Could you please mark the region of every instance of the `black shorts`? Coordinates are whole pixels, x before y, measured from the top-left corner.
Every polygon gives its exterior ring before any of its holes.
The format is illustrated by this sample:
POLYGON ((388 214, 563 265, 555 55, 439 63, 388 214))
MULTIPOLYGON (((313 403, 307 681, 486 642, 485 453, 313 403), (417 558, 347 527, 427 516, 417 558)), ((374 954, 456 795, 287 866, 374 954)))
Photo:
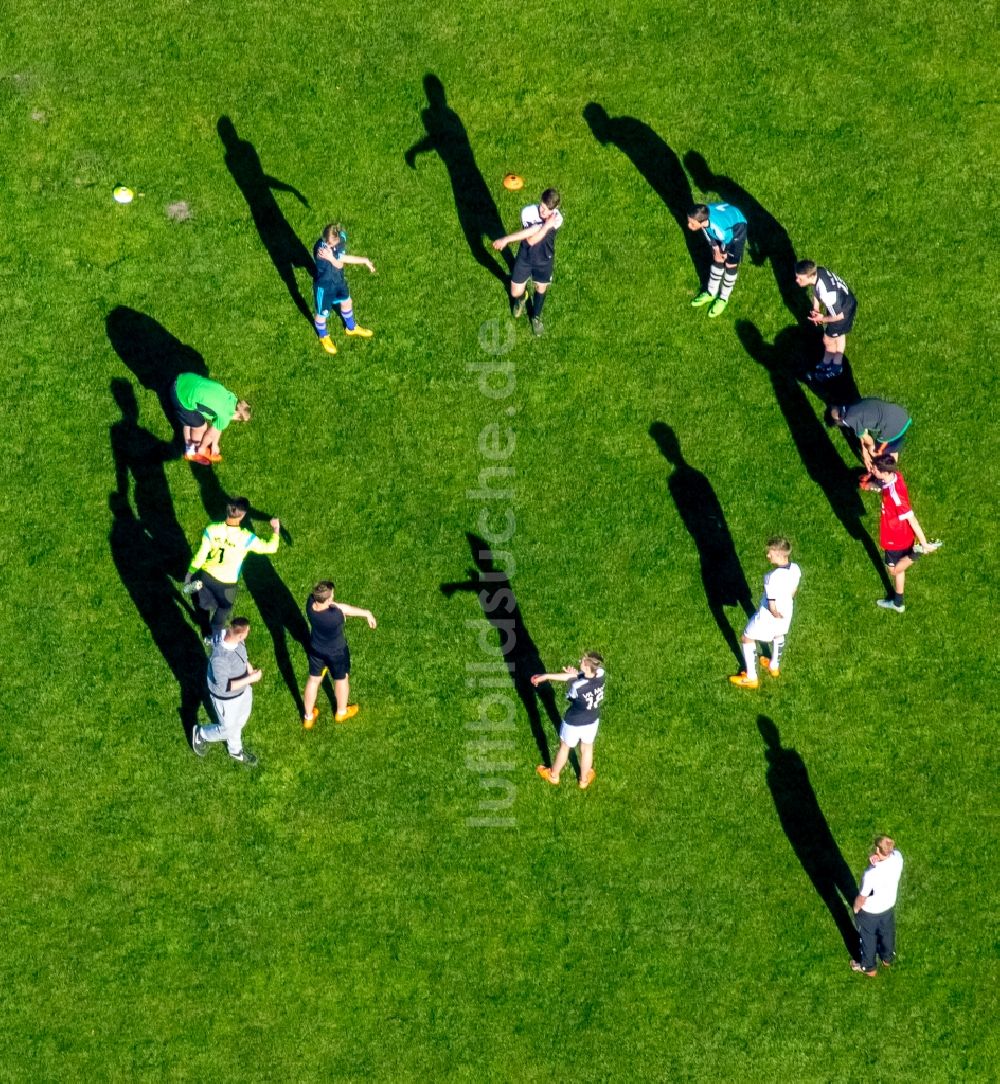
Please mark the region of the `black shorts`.
POLYGON ((740 223, 733 227, 733 238, 727 245, 725 251, 725 264, 738 266, 742 260, 747 238, 747 227, 745 223, 740 223))
POLYGON ((520 285, 525 283, 530 279, 537 285, 548 285, 552 279, 554 260, 534 259, 532 255, 532 247, 522 242, 519 248, 511 275, 511 282, 520 285))
POLYGON ((332 654, 316 651, 311 644, 308 652, 309 672, 310 677, 321 677, 326 669, 334 681, 342 680, 348 677, 350 672, 350 654, 349 649, 345 644, 344 651, 332 654))
POLYGON ((200 608, 209 612, 214 611, 216 615, 212 625, 223 625, 234 607, 239 588, 238 584, 227 584, 219 581, 210 575, 200 571, 192 574, 192 579, 201 580, 202 586, 197 595, 197 601, 200 608))
POLYGON ((843 319, 836 322, 823 325, 824 334, 830 337, 837 337, 848 334, 853 329, 857 308, 857 300, 852 297, 847 299, 843 309, 843 319))
POLYGON ((175 388, 175 384, 172 384, 170 391, 171 400, 175 410, 175 414, 178 420, 181 425, 193 428, 200 428, 207 424, 207 420, 200 412, 187 409, 180 402, 177 396, 175 388))
POLYGON ((912 546, 901 550, 886 550, 884 554, 884 560, 887 568, 892 568, 901 560, 905 558, 910 558, 913 563, 917 561, 920 555, 916 553, 912 546))

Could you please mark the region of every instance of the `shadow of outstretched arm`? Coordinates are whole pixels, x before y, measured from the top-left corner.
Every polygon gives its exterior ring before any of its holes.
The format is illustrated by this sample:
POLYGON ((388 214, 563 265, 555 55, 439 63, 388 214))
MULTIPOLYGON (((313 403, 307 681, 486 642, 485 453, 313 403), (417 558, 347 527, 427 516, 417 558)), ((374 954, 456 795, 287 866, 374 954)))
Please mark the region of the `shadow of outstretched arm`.
POLYGON ((540 757, 547 766, 551 764, 547 732, 539 705, 543 709, 552 729, 558 734, 561 718, 553 691, 548 685, 532 686, 530 679, 533 674, 546 672, 541 657, 528 631, 508 575, 497 564, 490 546, 476 534, 468 533, 467 538, 475 566, 465 581, 441 583, 440 590, 447 599, 458 593, 475 594, 487 622, 498 632, 500 652, 515 691, 524 707, 540 757))

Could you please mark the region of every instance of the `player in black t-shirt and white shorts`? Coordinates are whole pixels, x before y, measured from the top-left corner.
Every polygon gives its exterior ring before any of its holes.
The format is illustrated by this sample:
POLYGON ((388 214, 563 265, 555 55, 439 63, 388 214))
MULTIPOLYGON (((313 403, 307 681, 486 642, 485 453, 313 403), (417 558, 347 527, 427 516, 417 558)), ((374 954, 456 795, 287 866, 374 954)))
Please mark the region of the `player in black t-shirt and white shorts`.
POLYGON ((370 628, 375 630, 377 623, 371 611, 334 601, 335 584, 330 581, 321 581, 315 585, 304 609, 312 631, 308 649, 309 675, 303 697, 304 703, 303 727, 311 730, 320 712, 315 706, 318 691, 325 675, 329 673, 333 680, 336 705, 335 722, 344 722, 359 711, 357 704, 348 704, 349 692, 350 654, 344 634, 345 617, 365 617, 370 628))
POLYGON ((560 746, 552 768, 540 764, 536 770, 542 778, 554 785, 559 785, 561 772, 567 763, 571 749, 580 746, 580 789, 585 789, 597 778, 593 766, 593 747, 598 730, 600 709, 604 695, 605 674, 602 656, 594 652, 587 652, 581 658, 579 667, 565 666, 562 672, 533 675, 530 680, 534 687, 544 681, 569 682, 567 697, 569 706, 560 729, 560 746))
POLYGON ((843 359, 846 348, 846 336, 852 330, 857 309, 857 300, 845 282, 832 272, 810 260, 800 260, 795 265, 796 283, 801 287, 813 289, 812 307, 809 317, 810 322, 823 329, 824 357, 814 373, 814 380, 829 380, 840 376, 843 371, 843 359))
POLYGON ((499 252, 508 244, 520 243, 511 277, 510 290, 512 315, 518 319, 525 311, 525 296, 528 279, 534 283, 534 290, 531 305, 531 322, 533 333, 537 336, 545 332, 541 316, 547 290, 552 280, 556 231, 561 227, 563 219, 559 208, 562 197, 556 188, 548 188, 542 192, 539 202, 524 207, 521 213, 522 229, 494 241, 492 247, 499 252))

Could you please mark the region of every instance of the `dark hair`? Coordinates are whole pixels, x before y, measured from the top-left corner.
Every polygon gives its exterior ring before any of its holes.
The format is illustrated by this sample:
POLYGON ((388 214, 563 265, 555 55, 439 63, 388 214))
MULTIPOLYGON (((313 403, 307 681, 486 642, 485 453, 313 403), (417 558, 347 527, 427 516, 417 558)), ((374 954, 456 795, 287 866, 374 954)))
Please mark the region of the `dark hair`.
POLYGON ((561 200, 561 196, 558 190, 554 188, 547 188, 541 193, 540 202, 552 211, 560 206, 561 200))
POLYGON ((335 591, 335 584, 331 581, 320 581, 315 584, 312 593, 312 600, 319 602, 324 602, 333 596, 335 591))
POLYGON ((897 461, 894 456, 888 453, 883 453, 872 458, 872 465, 879 471, 886 473, 893 473, 897 471, 898 465, 897 461))
POLYGON ((828 410, 828 425, 833 426, 842 425, 847 408, 845 405, 831 405, 828 410))
POLYGON ((248 513, 250 506, 248 499, 244 497, 236 497, 230 499, 227 504, 227 518, 243 517, 248 513))
POLYGON ((772 536, 767 541, 766 547, 768 551, 775 550, 787 556, 791 553, 791 544, 789 540, 783 536, 772 536))
POLYGON ((815 262, 810 260, 800 260, 795 265, 794 270, 795 276, 807 276, 811 275, 817 271, 817 266, 815 262))
POLYGON ((235 631, 241 631, 250 627, 250 623, 248 619, 244 617, 237 617, 232 619, 229 625, 230 630, 235 631))
POLYGON ((707 205, 703 204, 697 204, 692 207, 688 213, 688 218, 692 219, 701 223, 707 223, 709 220, 709 213, 707 205))

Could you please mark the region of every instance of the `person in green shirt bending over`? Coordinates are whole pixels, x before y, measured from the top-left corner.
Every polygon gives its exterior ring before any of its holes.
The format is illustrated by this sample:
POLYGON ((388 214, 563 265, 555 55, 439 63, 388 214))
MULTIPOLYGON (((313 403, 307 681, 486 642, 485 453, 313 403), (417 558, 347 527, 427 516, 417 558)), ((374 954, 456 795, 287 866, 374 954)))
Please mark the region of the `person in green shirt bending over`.
POLYGON ((250 507, 246 497, 235 497, 228 501, 225 522, 210 523, 204 531, 200 548, 192 560, 185 578, 185 594, 197 593, 198 607, 211 613, 211 634, 207 642, 214 643, 222 633, 236 600, 239 577, 247 553, 272 554, 277 552, 280 541, 280 520, 274 517, 269 521, 274 535, 267 541, 262 540, 252 531, 241 525, 250 507))
POLYGON ((181 373, 171 387, 171 397, 175 407, 176 415, 183 429, 185 448, 184 459, 204 465, 216 463, 222 460, 219 448, 221 434, 232 420, 247 422, 251 419, 251 406, 219 383, 194 373, 181 373))

